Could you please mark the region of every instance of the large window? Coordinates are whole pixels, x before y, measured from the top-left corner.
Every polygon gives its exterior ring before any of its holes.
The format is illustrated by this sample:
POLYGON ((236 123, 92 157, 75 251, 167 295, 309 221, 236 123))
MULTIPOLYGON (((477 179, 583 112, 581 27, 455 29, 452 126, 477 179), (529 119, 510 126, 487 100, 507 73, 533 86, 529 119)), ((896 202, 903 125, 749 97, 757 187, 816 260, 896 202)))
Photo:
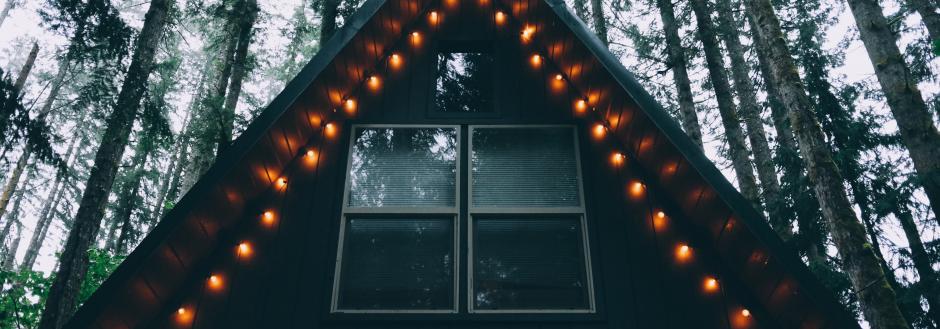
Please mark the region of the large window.
POLYGON ((457 312, 462 310, 475 313, 593 312, 594 306, 585 216, 575 131, 571 126, 471 126, 467 129, 444 126, 355 126, 352 134, 333 296, 333 312, 457 312), (469 148, 461 152, 461 132, 469 142, 469 148), (461 187, 459 182, 464 175, 469 186, 461 187), (465 291, 460 291, 460 279, 465 281, 465 291), (460 296, 466 296, 466 305, 461 306, 460 296), (462 160, 459 154, 469 154, 468 160, 462 160))

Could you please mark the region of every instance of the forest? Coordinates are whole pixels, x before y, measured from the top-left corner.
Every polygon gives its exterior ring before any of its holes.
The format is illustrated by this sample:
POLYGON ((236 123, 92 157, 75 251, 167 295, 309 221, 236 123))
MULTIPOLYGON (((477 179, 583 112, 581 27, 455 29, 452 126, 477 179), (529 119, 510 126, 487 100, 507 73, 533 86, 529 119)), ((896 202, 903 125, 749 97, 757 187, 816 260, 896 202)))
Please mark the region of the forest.
MULTIPOLYGON (((688 135, 766 219, 777 234, 841 300, 865 328, 940 328, 940 151, 940 2, 927 0, 566 0, 570 8, 670 113, 688 135)), ((60 328, 230 144, 365 0, 4 0, 0 20, 0 328, 60 328)))

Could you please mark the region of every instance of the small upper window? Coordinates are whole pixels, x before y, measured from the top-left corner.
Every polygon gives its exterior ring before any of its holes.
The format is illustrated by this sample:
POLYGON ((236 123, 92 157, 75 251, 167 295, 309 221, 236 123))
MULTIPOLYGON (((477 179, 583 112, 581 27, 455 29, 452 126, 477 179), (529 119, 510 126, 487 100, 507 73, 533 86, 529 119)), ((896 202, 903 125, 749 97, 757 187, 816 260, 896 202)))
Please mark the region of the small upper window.
POLYGON ((440 51, 437 57, 437 78, 434 86, 435 90, 435 104, 438 112, 449 113, 490 113, 494 111, 493 101, 494 77, 494 58, 490 52, 482 51, 440 51))

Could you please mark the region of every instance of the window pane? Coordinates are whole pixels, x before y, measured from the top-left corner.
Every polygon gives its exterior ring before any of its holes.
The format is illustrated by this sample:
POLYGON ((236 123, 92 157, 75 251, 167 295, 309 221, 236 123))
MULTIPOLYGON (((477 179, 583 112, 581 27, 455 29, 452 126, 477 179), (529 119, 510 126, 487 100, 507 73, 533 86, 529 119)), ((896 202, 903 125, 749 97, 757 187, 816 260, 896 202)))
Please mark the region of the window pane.
POLYGON ((472 205, 486 207, 580 207, 580 201, 577 166, 572 127, 533 127, 531 128, 474 128, 472 138, 472 205))
POLYGON ((482 52, 443 52, 438 54, 438 75, 435 86, 436 95, 435 100, 438 111, 445 112, 493 112, 492 97, 494 80, 493 71, 494 60, 491 54, 482 52))
POLYGON ((453 310, 454 292, 453 258, 454 239, 452 219, 349 219, 346 225, 338 301, 338 309, 355 310, 453 310))
POLYGON ((474 219, 473 290, 474 308, 482 310, 589 309, 589 300, 580 219, 571 218, 493 219, 474 219))
POLYGON ((349 188, 348 207, 378 207, 401 206, 427 207, 438 206, 450 207, 455 206, 456 189, 457 128, 358 128, 353 142, 349 178, 349 188))

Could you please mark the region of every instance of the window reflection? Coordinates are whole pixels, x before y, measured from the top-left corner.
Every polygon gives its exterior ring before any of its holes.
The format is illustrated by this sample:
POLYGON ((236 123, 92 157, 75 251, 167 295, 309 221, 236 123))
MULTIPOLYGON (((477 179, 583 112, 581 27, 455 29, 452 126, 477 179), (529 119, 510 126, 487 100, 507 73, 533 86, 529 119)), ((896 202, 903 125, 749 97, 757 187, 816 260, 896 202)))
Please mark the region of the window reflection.
POLYGON ((455 205, 457 138, 455 128, 361 128, 356 131, 352 152, 349 177, 350 185, 348 200, 348 207, 378 207, 401 206, 427 207, 432 206, 451 207, 455 205))
POLYGON ((492 54, 481 52, 440 52, 438 56, 437 67, 438 75, 435 86, 436 97, 435 101, 438 111, 443 112, 461 113, 482 112, 493 112, 492 100, 494 77, 493 72, 494 60, 492 54))

